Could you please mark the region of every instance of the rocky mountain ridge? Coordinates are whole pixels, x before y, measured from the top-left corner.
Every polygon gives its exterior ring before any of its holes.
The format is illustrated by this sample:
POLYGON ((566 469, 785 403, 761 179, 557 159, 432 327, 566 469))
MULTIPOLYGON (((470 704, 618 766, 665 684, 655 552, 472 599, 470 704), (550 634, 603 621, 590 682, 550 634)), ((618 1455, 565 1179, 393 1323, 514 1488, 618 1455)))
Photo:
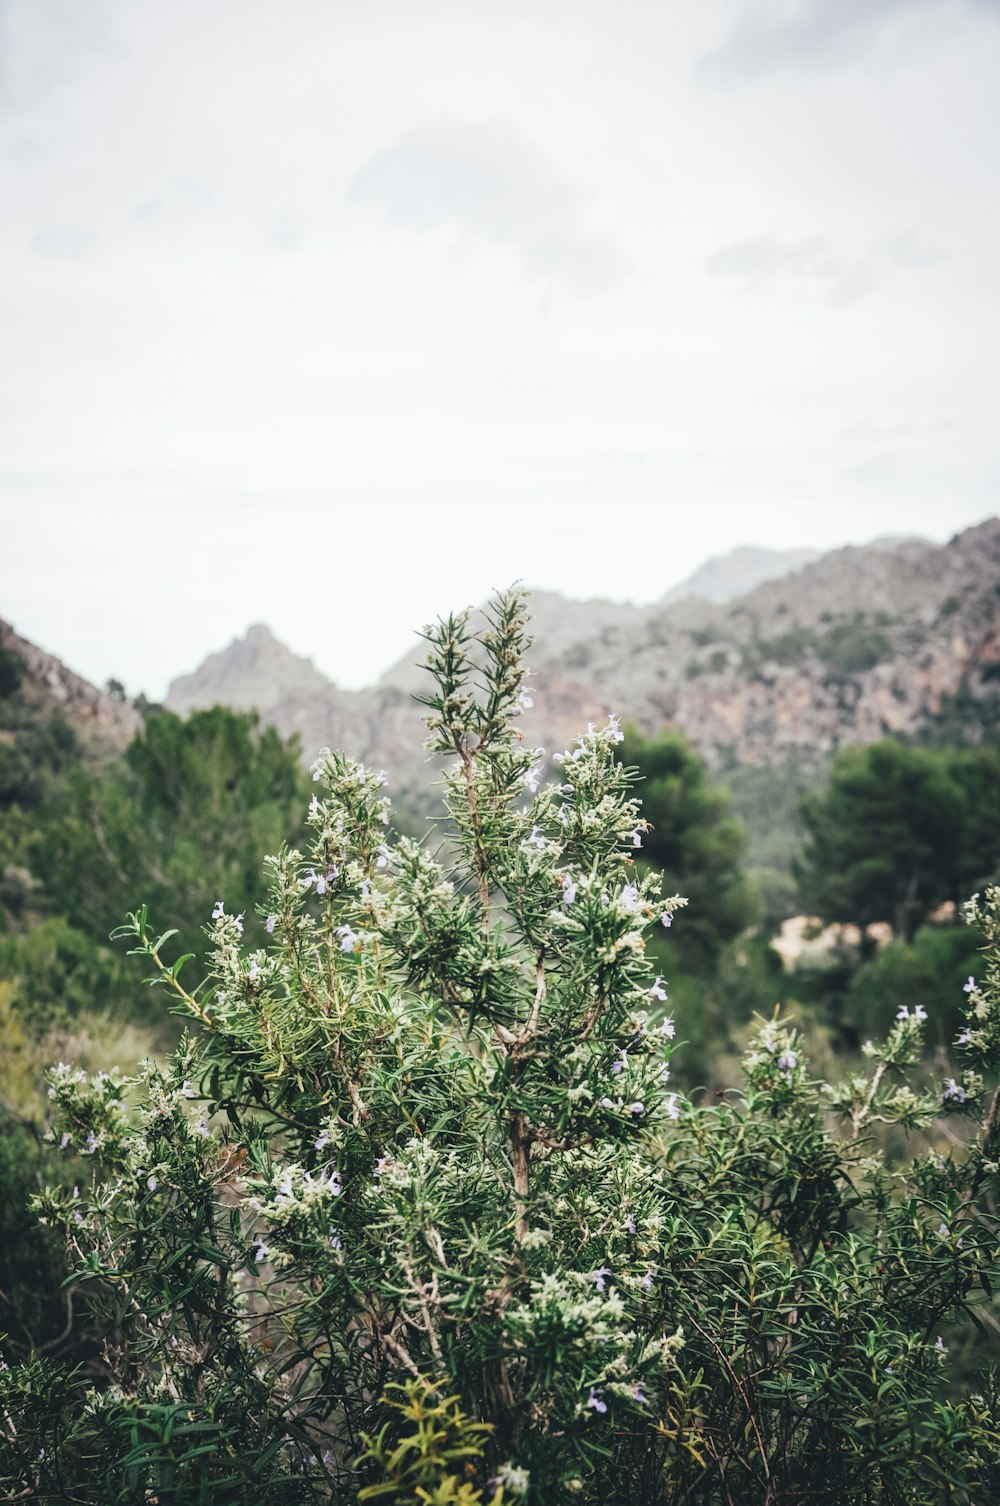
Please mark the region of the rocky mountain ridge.
POLYGON ((135 707, 100 690, 70 669, 59 659, 18 634, 10 623, 0 619, 0 648, 11 654, 20 666, 26 681, 32 708, 43 714, 59 711, 85 744, 97 754, 121 752, 142 725, 142 716, 135 707))
MULTIPOLYGON (((821 765, 837 747, 894 733, 911 736, 961 694, 975 737, 977 709, 995 701, 1000 670, 1000 519, 991 519, 940 546, 909 538, 832 551, 731 601, 668 600, 643 608, 607 602, 569 602, 552 592, 534 596, 536 706, 521 723, 527 739, 552 751, 566 746, 583 726, 615 709, 650 733, 671 722, 717 767, 736 763, 821 765)), ((328 744, 392 771, 395 790, 406 797, 426 788, 420 713, 411 696, 421 683, 418 647, 366 691, 343 691, 259 627, 171 687, 166 704, 184 711, 222 699, 242 709, 254 706, 285 735, 298 734, 306 757, 328 744)))

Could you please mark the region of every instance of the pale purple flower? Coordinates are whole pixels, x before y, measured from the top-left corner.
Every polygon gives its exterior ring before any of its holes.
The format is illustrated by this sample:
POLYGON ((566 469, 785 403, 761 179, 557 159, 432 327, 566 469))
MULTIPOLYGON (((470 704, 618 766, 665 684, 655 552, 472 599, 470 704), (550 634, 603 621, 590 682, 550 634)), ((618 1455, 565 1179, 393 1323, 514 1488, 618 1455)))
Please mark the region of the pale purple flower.
POLYGON ((545 851, 548 845, 545 838, 541 833, 537 825, 533 825, 531 832, 526 841, 526 845, 534 846, 539 851, 545 851))
POLYGON ((659 1079, 661 1083, 666 1084, 670 1078, 670 1072, 669 1065, 664 1061, 659 1070, 659 1079))
POLYGON ((577 887, 574 881, 570 877, 563 880, 563 890, 562 903, 565 908, 574 903, 577 896, 577 887))
POLYGON ((630 884, 625 886, 619 899, 621 908, 630 913, 634 913, 639 909, 640 901, 639 891, 636 885, 630 884))
POLYGON ((519 693, 516 701, 512 709, 512 715, 516 717, 521 715, 524 711, 532 708, 534 704, 533 694, 528 687, 522 687, 519 693))
POLYGON ((652 1289, 653 1283, 653 1278, 651 1270, 647 1270, 641 1279, 640 1286, 643 1291, 648 1292, 652 1289))
POLYGON ((612 1063, 610 1070, 612 1074, 618 1074, 627 1068, 628 1064, 627 1052, 622 1048, 618 1059, 612 1063))
POLYGON ((338 1251, 343 1248, 341 1238, 335 1234, 330 1234, 329 1243, 331 1249, 338 1251))
POLYGON ((258 981, 261 975, 261 970, 259 965, 256 960, 252 960, 248 969, 247 977, 249 981, 258 981))
POLYGON ((212 912, 211 919, 216 922, 224 917, 224 901, 220 899, 216 903, 212 912))
POLYGON ((86 1144, 86 1152, 90 1154, 96 1153, 97 1145, 97 1138, 95 1132, 92 1130, 88 1132, 86 1144))
POLYGON ((234 917, 233 923, 238 935, 242 935, 244 931, 243 918, 243 914, 246 912, 241 912, 238 916, 234 917))
POLYGON ((613 1109, 614 1105, 613 1100, 609 1097, 605 1096, 600 1101, 601 1105, 609 1109, 613 1109))
POLYGON ((316 1150, 323 1150, 330 1142, 330 1136, 327 1130, 324 1129, 317 1138, 314 1143, 316 1150))
POLYGON ((973 975, 969 975, 968 979, 963 988, 963 992, 970 994, 976 989, 976 983, 973 975))
POLYGON ((795 1052, 790 1049, 786 1049, 777 1059, 777 1068, 790 1074, 797 1065, 797 1056, 795 1052))
POLYGON ((650 987, 649 992, 652 997, 662 1002, 666 1002, 668 997, 665 986, 665 981, 661 976, 657 975, 652 986, 650 987))
POLYGON ((673 917, 671 911, 665 911, 660 922, 664 927, 669 929, 672 924, 673 917))
POLYGON ((646 1404, 647 1398, 640 1384, 636 1383, 633 1388, 633 1399, 640 1404, 646 1404))
POLYGON ((642 1102, 636 1101, 629 1105, 629 1111, 633 1116, 638 1117, 644 1114, 645 1110, 645 1106, 642 1102))
POLYGON ((63 1132, 60 1139, 60 1149, 65 1149, 70 1142, 71 1138, 69 1132, 63 1132))
POLYGON ((624 1226, 625 1232, 632 1235, 637 1234, 637 1226, 633 1217, 630 1213, 626 1218, 624 1226))
POLYGON ((896 1017, 897 1021, 905 1021, 912 1018, 914 1022, 921 1022, 927 1020, 927 1013, 921 1004, 916 1006, 911 1017, 908 1007, 904 1005, 898 1011, 896 1017))
POLYGON ((616 742, 620 742, 624 739, 624 735, 620 729, 620 716, 616 714, 610 714, 608 723, 609 729, 616 742))
POLYGON ((348 923, 336 928, 336 934, 341 937, 340 948, 342 952, 354 952, 361 945, 361 938, 348 923))
POLYGON ((642 845, 642 828, 638 827, 632 831, 631 838, 633 848, 640 848, 642 845))
POLYGON ((947 1353, 947 1347, 944 1343, 943 1338, 939 1335, 936 1339, 934 1346, 934 1349, 942 1354, 947 1353))
POLYGON ((370 895, 371 881, 365 877, 359 884, 359 894, 362 901, 368 901, 370 895))
POLYGON ((606 1277, 613 1274, 611 1268, 602 1266, 591 1273, 590 1279, 594 1281, 595 1288, 597 1292, 602 1293, 606 1292, 606 1277))
POLYGON ((158 1180, 154 1174, 150 1174, 147 1179, 147 1186, 150 1192, 156 1192, 158 1185, 158 1180))
POLYGON ((387 1156, 382 1156, 377 1159, 374 1167, 373 1174, 376 1177, 381 1177, 387 1169, 390 1163, 390 1158, 387 1156))
POLYGON ((320 810, 320 803, 317 794, 313 792, 308 810, 308 814, 311 816, 315 816, 319 814, 320 810))
POLYGON ((390 857, 390 850, 386 844, 381 844, 377 850, 376 868, 381 869, 386 866, 390 857))
POLYGON ((181 1088, 181 1093, 184 1098, 189 1099, 194 1099, 197 1095, 190 1079, 184 1079, 181 1088))
POLYGON ((273 915, 269 915, 265 923, 265 929, 268 934, 273 934, 277 924, 277 916, 273 915))
POLYGON ((541 771, 532 766, 526 769, 523 774, 522 779, 531 794, 537 793, 541 783, 541 771))
POLYGON ((322 775, 322 758, 317 758, 311 766, 311 772, 313 781, 318 782, 322 775))
POLYGON ((678 1101, 678 1095, 672 1092, 668 1097, 664 1106, 664 1110, 668 1118, 675 1120, 679 1119, 680 1115, 680 1109, 678 1101))
POLYGON ((210 1138, 210 1131, 206 1122, 203 1118, 198 1120, 196 1127, 197 1133, 203 1138, 210 1138))
POLYGON ((253 1252, 255 1263, 263 1263, 268 1257, 270 1253, 269 1249, 262 1239, 257 1239, 253 1252))
POLYGON ((223 1005, 226 1000, 226 993, 222 990, 217 990, 216 995, 216 1001, 219 1006, 223 1005))
POLYGON ((949 1078, 945 1080, 943 1097, 947 1101, 953 1101, 960 1104, 966 1102, 967 1096, 965 1091, 961 1086, 957 1084, 954 1078, 949 1078))
POLYGON ((76 1209, 74 1212, 74 1221, 78 1226, 84 1224, 84 1216, 80 1210, 76 1209))
POLYGON ((661 1023, 657 1030, 657 1033, 667 1038, 673 1039, 676 1033, 673 1018, 668 1015, 661 1023))
POLYGON ((971 1028, 965 1025, 956 1038, 955 1045, 965 1045, 970 1043, 971 1039, 971 1028))
POLYGON ((589 1394, 587 1405, 599 1414, 603 1414, 607 1413, 608 1409, 607 1403, 603 1400, 601 1394, 591 1386, 589 1394))
POLYGON ((946 1222, 942 1221, 937 1231, 939 1237, 943 1239, 949 1239, 951 1234, 950 1228, 946 1222))

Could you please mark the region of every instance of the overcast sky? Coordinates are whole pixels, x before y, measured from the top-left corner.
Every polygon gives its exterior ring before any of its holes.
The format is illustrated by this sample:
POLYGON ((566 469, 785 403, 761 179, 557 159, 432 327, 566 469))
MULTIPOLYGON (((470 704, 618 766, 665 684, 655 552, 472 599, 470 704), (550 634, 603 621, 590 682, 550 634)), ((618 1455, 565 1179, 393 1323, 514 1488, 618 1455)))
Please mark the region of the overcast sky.
POLYGON ((940 538, 1000 510, 1000 0, 307 0, 0 0, 0 615, 98 683, 113 675, 152 694, 258 619, 346 686, 368 682, 404 649, 412 627, 518 577, 571 594, 651 600, 706 558, 741 543, 829 547, 900 531, 940 538))

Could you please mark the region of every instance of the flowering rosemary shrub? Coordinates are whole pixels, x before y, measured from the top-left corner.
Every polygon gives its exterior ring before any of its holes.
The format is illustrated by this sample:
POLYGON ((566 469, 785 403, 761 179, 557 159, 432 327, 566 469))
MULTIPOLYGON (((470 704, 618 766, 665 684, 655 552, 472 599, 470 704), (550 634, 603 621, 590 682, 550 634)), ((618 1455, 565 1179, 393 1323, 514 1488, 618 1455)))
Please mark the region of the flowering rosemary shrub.
POLYGON ((984 1502, 1000 1496, 1000 1415, 991 1381, 969 1396, 952 1388, 942 1328, 988 1300, 997 1251, 998 1108, 982 1084, 1000 1054, 1000 889, 969 908, 987 938, 981 981, 969 981, 965 1076, 932 1089, 918 1077, 923 1009, 903 1010, 863 1071, 829 1086, 812 1079, 798 1033, 777 1018, 762 1024, 746 1057, 746 1087, 710 1106, 681 1101, 669 1084, 674 1034, 665 985, 645 961, 645 935, 682 918, 683 900, 636 876, 632 856, 645 831, 630 772, 617 762, 618 720, 589 731, 543 775, 544 751, 523 746, 517 717, 526 703, 524 602, 502 594, 477 634, 464 614, 429 628, 428 746, 453 758, 444 786, 448 820, 436 842, 389 841, 384 776, 328 751, 315 762, 309 848, 268 857, 267 947, 246 952, 237 897, 214 907, 210 977, 190 988, 141 907, 122 929, 196 1028, 171 1059, 132 1083, 59 1065, 50 1075, 54 1139, 93 1165, 91 1185, 49 1189, 37 1202, 42 1218, 62 1230, 102 1345, 87 1373, 68 1373, 41 1355, 0 1374, 0 1483, 16 1500, 118 1506, 291 1506, 312 1501, 610 1506, 984 1502), (947 1114, 949 1137, 905 1166, 886 1163, 873 1132, 883 1124, 928 1131, 947 1114))

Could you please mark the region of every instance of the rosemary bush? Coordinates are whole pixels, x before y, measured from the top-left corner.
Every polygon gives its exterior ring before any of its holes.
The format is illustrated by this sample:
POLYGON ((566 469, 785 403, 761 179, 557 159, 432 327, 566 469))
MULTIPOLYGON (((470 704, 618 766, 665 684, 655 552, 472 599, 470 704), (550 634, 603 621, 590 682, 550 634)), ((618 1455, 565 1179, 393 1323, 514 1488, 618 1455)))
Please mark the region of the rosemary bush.
POLYGON ((713 1105, 682 1101, 669 1085, 674 1032, 665 985, 644 958, 649 928, 683 923, 683 900, 634 870, 645 827, 614 717, 549 764, 517 731, 527 691, 525 604, 515 593, 497 596, 480 631, 461 613, 429 629, 428 747, 452 758, 444 786, 447 820, 436 841, 388 840, 384 776, 328 751, 315 762, 308 849, 268 857, 267 946, 246 952, 238 902, 220 900, 211 916, 211 976, 192 987, 141 907, 122 930, 194 1027, 173 1057, 133 1082, 58 1065, 50 1075, 53 1138, 93 1166, 89 1185, 51 1188, 37 1201, 41 1218, 61 1231, 104 1347, 84 1373, 37 1356, 0 1373, 0 1484, 15 1500, 113 1506, 291 1506, 312 1501, 610 1506, 985 1502, 1000 1495, 1000 1421, 992 1380, 970 1395, 952 1385, 942 1328, 988 1303, 997 1252, 998 1110, 982 1081, 1000 1054, 1000 890, 968 907, 986 940, 982 977, 969 982, 964 1077, 934 1087, 920 1072, 923 1008, 902 1010, 862 1071, 829 1086, 812 1079, 797 1032, 777 1018, 762 1023, 745 1060, 746 1085, 713 1105), (875 1132, 884 1124, 928 1132, 912 1163, 887 1164, 875 1132))

